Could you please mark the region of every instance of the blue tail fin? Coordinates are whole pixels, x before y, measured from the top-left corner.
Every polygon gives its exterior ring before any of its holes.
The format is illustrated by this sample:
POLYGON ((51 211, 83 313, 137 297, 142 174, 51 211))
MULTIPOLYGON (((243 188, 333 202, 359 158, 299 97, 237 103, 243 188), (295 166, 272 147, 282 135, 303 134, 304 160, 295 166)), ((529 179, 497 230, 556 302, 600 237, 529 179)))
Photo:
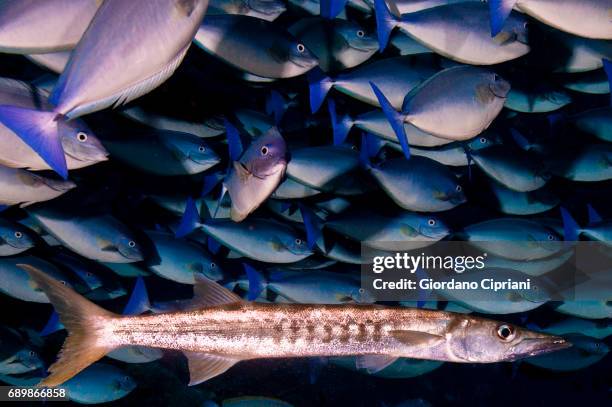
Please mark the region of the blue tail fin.
POLYGON ((329 19, 333 19, 344 10, 345 6, 346 6, 347 0, 320 0, 320 16, 329 19))
POLYGON ((472 180, 472 170, 473 158, 470 147, 468 145, 464 145, 464 151, 466 155, 467 163, 468 180, 471 182, 472 180))
POLYGON ((279 125, 285 112, 286 108, 286 102, 282 95, 276 90, 272 90, 270 94, 266 100, 266 113, 273 116, 276 127, 279 125))
POLYGON ((55 311, 53 311, 48 321, 45 326, 38 335, 43 336, 47 336, 64 328, 63 324, 60 322, 58 313, 55 311))
POLYGON ((175 236, 179 238, 183 237, 189 234, 195 229, 199 226, 200 218, 195 202, 190 196, 187 200, 184 214, 176 231, 175 232, 175 236))
POLYGON ((239 132, 237 128, 228 121, 224 119, 224 125, 226 129, 226 134, 228 145, 229 150, 230 166, 233 161, 238 161, 243 151, 243 147, 239 132))
POLYGON ((383 146, 382 141, 377 137, 370 134, 366 132, 363 132, 361 140, 361 146, 359 159, 361 164, 367 169, 372 167, 370 160, 371 157, 375 157, 383 146))
POLYGON ((320 221, 316 214, 309 208, 301 204, 298 204, 306 230, 307 242, 309 249, 313 249, 316 244, 317 240, 321 239, 322 230, 322 226, 320 221))
POLYGON ((588 219, 589 225, 591 225, 602 222, 602 219, 598 212, 595 210, 591 204, 587 204, 588 214, 588 219))
POLYGON ((354 122, 352 118, 347 114, 343 115, 339 120, 337 114, 335 102, 333 99, 328 99, 328 110, 330 115, 332 127, 333 135, 333 141, 334 145, 340 145, 345 142, 354 122))
POLYGON ((393 129, 404 152, 405 157, 410 159, 410 150, 407 135, 404 126, 404 116, 396 111, 381 91, 373 82, 369 82, 388 121, 393 129))
POLYGON ((0 122, 13 131, 48 164, 50 168, 60 175, 63 179, 67 179, 68 175, 68 171, 65 156, 60 137, 58 124, 58 120, 64 120, 61 116, 53 112, 42 111, 5 105, 0 107, 0 122))
POLYGON ((612 106, 612 61, 609 60, 604 58, 602 61, 603 63, 603 67, 608 79, 609 87, 611 91, 610 94, 610 103, 612 106))
POLYGON ((506 20, 510 14, 514 5, 517 0, 488 0, 490 17, 491 36, 495 37, 502 29, 506 20))
POLYGON ((563 207, 560 207, 561 214, 563 223, 564 235, 564 241, 577 241, 580 231, 580 227, 571 215, 568 210, 563 207))
POLYGON ((316 113, 320 108, 324 101, 326 96, 333 85, 333 80, 327 76, 320 69, 316 68, 309 72, 308 77, 310 102, 311 112, 316 113))
POLYGON ((151 306, 149 299, 148 293, 142 276, 139 276, 136 280, 133 290, 128 302, 125 306, 123 311, 123 315, 138 315, 150 310, 151 306))
POLYGON ((528 151, 530 147, 530 143, 528 139, 517 130, 513 128, 510 129, 511 135, 516 144, 522 149, 526 151, 528 151))
POLYGON ((391 32, 396 27, 398 20, 389 10, 384 0, 374 0, 378 42, 379 40, 379 51, 382 52, 387 46, 391 32))
POLYGON ((252 301, 259 297, 263 291, 265 282, 262 274, 249 265, 245 263, 243 266, 249 282, 249 286, 247 298, 250 301, 252 301))
POLYGON ((201 193, 201 197, 204 197, 210 193, 219 183, 223 178, 223 176, 221 176, 219 172, 216 172, 211 174, 204 176, 204 180, 202 189, 201 193))
POLYGON ((221 245, 217 240, 209 236, 208 235, 207 242, 207 246, 209 251, 213 254, 218 254, 222 246, 221 245))

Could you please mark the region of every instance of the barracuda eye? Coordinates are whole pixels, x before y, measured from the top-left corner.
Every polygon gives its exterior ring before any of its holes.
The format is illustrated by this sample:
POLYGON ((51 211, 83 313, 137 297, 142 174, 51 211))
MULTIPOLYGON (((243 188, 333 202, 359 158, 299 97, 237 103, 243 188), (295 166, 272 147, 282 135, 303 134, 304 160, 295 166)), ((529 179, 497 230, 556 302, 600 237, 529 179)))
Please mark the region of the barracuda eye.
POLYGON ((514 339, 515 335, 515 331, 514 327, 511 326, 506 324, 502 324, 497 327, 496 333, 498 337, 502 340, 506 342, 508 342, 514 339))

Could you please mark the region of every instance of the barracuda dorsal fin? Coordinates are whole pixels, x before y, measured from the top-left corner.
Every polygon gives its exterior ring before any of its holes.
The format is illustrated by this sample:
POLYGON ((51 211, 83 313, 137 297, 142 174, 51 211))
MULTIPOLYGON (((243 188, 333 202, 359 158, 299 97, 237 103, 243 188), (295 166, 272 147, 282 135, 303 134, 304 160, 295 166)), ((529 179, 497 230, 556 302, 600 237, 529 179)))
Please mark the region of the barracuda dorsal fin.
POLYGON ((376 373, 383 370, 397 360, 397 357, 385 355, 364 355, 356 358, 356 367, 359 369, 366 369, 368 373, 376 373))
POLYGON ((188 363, 190 378, 189 386, 196 385, 210 379, 223 373, 239 361, 239 359, 223 356, 195 352, 183 351, 188 360, 188 363))
POLYGON ((395 330, 388 333, 395 339, 407 345, 420 346, 425 345, 429 346, 433 346, 440 342, 444 340, 444 337, 439 335, 426 333, 426 332, 403 330, 395 330))
POLYGON ((212 306, 216 305, 240 303, 243 302, 242 298, 224 287, 200 274, 195 274, 194 295, 191 304, 194 306, 212 306))

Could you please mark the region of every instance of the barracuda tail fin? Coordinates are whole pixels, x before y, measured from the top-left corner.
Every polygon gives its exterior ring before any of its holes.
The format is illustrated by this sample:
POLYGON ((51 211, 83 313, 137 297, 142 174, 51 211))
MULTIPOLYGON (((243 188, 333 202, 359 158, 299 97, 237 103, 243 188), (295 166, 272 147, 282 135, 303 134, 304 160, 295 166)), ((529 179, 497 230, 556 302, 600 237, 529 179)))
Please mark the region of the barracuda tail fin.
POLYGON ((101 308, 43 272, 29 265, 21 264, 17 265, 27 272, 36 285, 43 290, 59 315, 60 320, 67 329, 68 334, 57 361, 49 369, 49 375, 39 383, 39 386, 51 387, 60 385, 74 376, 87 367, 101 358, 114 348, 103 345, 102 331, 105 321, 116 316, 101 308))
POLYGON ((404 126, 404 115, 396 111, 380 89, 372 82, 369 82, 370 85, 377 98, 386 117, 397 137, 406 158, 410 159, 410 149, 407 135, 404 126))
POLYGON ((313 69, 308 73, 309 91, 311 112, 316 113, 320 108, 334 83, 332 79, 324 74, 320 69, 313 69))
POLYGON ((495 37, 502 29, 506 20, 510 14, 514 5, 516 2, 516 0, 488 0, 490 17, 491 36, 495 37))
POLYGON ((396 27, 399 20, 390 12, 384 0, 374 0, 376 23, 377 31, 377 35, 379 43, 379 51, 382 52, 387 47, 392 30, 396 27))
POLYGON ((50 168, 59 174, 62 178, 67 179, 68 175, 68 170, 62 145, 59 132, 58 121, 63 119, 61 116, 53 112, 44 111, 4 105, 0 107, 0 122, 14 132, 48 164, 50 168))
POLYGON ((332 126, 333 136, 333 141, 334 145, 340 145, 346 141, 347 136, 354 124, 354 120, 347 114, 341 115, 343 116, 338 116, 334 99, 328 99, 328 109, 330 116, 332 126))

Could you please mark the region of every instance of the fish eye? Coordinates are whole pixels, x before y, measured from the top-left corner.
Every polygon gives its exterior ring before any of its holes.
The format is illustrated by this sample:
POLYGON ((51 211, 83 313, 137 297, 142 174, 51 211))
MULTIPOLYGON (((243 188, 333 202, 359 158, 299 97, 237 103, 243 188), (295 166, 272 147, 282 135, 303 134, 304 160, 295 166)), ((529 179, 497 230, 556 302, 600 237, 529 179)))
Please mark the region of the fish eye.
POLYGON ((302 244, 302 240, 300 238, 296 238, 295 240, 295 244, 297 245, 301 245, 302 244))
POLYGON ((481 137, 479 140, 481 144, 485 144, 487 143, 487 139, 485 137, 481 137))
POLYGON ((63 285, 66 286, 67 285, 66 281, 62 280, 58 281, 63 285))
POLYGON ((210 264, 210 268, 212 269, 216 268, 216 263, 212 262, 210 264))
POLYGON ((77 135, 77 140, 80 142, 86 142, 88 138, 88 135, 86 133, 82 132, 78 132, 77 135))
POLYGON ((86 272, 86 276, 88 277, 92 277, 94 275, 90 272, 86 272))
POLYGON ((356 34, 358 37, 363 38, 365 35, 364 31, 362 30, 358 30, 356 34))
POLYGON ((21 233, 23 232, 18 231, 14 232, 14 236, 18 239, 22 238, 23 234, 21 233))
POLYGON ((296 47, 298 52, 303 53, 305 50, 305 46, 303 44, 299 43, 298 43, 296 47))
POLYGON ((436 220, 434 219, 429 219, 427 222, 429 226, 434 226, 436 224, 436 220))
POLYGON ((31 351, 28 352, 28 354, 30 357, 34 357, 36 354, 35 352, 31 350, 31 351))
POLYGON ((130 241, 129 240, 128 245, 130 248, 134 248, 136 245, 135 241, 130 241))
POLYGON ((548 238, 549 241, 551 241, 555 240, 554 236, 552 234, 548 234, 547 238, 548 238))
POLYGON ((268 147, 264 146, 261 149, 261 154, 265 156, 266 155, 267 155, 269 151, 268 147))
POLYGON ((456 188, 456 192, 461 192, 462 190, 462 189, 461 185, 457 185, 456 188))
POLYGON ((199 146, 198 151, 202 153, 206 151, 206 148, 203 146, 199 146))
POLYGON ((504 341, 510 341, 514 339, 515 334, 515 330, 512 326, 505 324, 503 324, 498 326, 496 332, 498 337, 504 341))

